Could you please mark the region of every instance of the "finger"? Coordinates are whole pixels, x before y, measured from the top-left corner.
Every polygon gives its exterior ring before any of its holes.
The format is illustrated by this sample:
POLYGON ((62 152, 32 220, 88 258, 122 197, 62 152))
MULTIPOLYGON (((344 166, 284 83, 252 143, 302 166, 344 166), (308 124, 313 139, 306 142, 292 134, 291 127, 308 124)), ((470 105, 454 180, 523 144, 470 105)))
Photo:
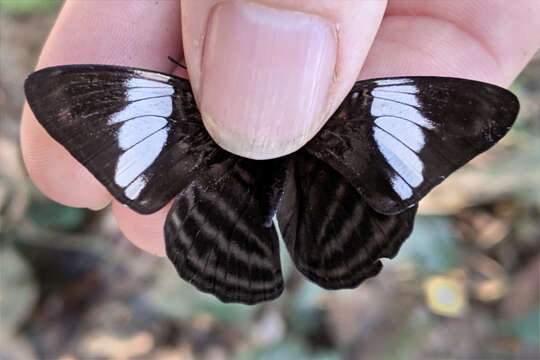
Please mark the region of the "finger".
POLYGON ((365 63, 360 78, 370 78, 386 76, 423 75, 456 76, 484 81, 504 86, 509 85, 538 49, 540 45, 540 2, 527 0, 515 2, 498 1, 490 2, 488 7, 484 0, 470 1, 415 1, 390 1, 384 19, 365 63))
POLYGON ((29 107, 25 105, 22 116, 20 139, 23 158, 26 168, 35 185, 48 197, 63 204, 74 207, 83 207, 98 210, 106 206, 109 202, 111 197, 107 190, 99 183, 87 169, 76 161, 60 144, 53 140, 36 120, 29 107))
POLYGON ((253 2, 221 2, 217 0, 182 0, 182 20, 185 55, 193 88, 207 129, 217 143, 233 153, 256 159, 272 158, 290 153, 305 144, 320 128, 342 101, 356 80, 385 8, 386 1, 346 1, 324 0, 314 1, 292 0, 261 0, 253 2))
MULTIPOLYGON (((158 2, 112 1, 102 2, 68 1, 62 10, 41 54, 37 67, 77 63, 105 63, 135 66, 164 71, 171 71, 173 66, 167 59, 167 55, 178 56, 181 48, 180 37, 180 10, 177 2, 166 1, 158 2)), ((97 209, 105 206, 110 199, 110 195, 100 183, 59 144, 53 140, 36 120, 31 111, 26 107, 22 116, 21 133, 21 142, 23 157, 30 176, 40 190, 55 201, 71 206, 97 209)))
POLYGON ((112 202, 112 210, 121 231, 131 242, 140 248, 152 254, 160 256, 165 256, 164 223, 171 204, 166 206, 157 212, 149 215, 141 215, 136 213, 114 199, 112 202))

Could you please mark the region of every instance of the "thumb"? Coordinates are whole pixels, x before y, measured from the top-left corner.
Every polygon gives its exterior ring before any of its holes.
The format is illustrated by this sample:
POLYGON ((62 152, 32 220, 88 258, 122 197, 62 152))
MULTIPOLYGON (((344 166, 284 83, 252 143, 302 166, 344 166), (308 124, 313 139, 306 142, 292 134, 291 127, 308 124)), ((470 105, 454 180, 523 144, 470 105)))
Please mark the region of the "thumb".
POLYGON ((232 1, 208 0, 183 0, 182 5, 182 19, 184 51, 192 85, 207 130, 219 145, 230 152, 253 159, 266 159, 282 156, 297 150, 313 137, 340 104, 356 80, 385 10, 386 1, 284 0, 232 1))

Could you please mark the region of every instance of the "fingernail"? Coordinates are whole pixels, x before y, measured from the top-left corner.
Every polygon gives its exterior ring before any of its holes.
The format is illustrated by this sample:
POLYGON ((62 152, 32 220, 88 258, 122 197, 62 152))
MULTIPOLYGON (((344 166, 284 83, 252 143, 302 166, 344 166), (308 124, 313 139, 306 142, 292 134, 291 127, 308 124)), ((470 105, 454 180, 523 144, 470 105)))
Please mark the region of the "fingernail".
POLYGON ((278 157, 295 151, 307 142, 321 126, 326 112, 329 91, 333 77, 337 50, 336 38, 331 24, 318 16, 299 12, 272 8, 257 4, 244 2, 227 2, 216 5, 210 13, 202 62, 202 78, 200 94, 200 105, 204 123, 210 134, 219 145, 232 153, 255 159, 264 159, 278 157))

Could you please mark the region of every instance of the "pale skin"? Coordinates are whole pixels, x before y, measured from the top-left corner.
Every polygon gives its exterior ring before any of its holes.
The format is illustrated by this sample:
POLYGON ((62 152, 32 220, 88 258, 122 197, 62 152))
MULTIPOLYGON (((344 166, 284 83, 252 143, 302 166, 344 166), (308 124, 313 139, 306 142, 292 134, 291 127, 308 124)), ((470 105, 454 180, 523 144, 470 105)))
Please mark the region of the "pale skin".
MULTIPOLYGON (((484 81, 506 87, 513 81, 540 46, 540 2, 536 0, 508 1, 465 0, 411 1, 402 0, 392 1, 321 0, 317 1, 291 0, 257 0, 267 6, 314 14, 327 21, 337 31, 335 68, 327 98, 322 107, 328 115, 338 106, 356 79, 405 75, 431 75, 460 77, 484 81)), ((167 60, 169 55, 186 60, 195 94, 199 100, 202 74, 200 40, 204 40, 208 15, 217 0, 195 0, 173 1, 72 1, 66 3, 43 49, 37 68, 66 64, 87 63, 133 66, 186 76, 185 72, 167 60)), ((41 191, 53 200, 69 206, 100 209, 112 202, 112 208, 120 229, 131 242, 152 254, 164 255, 163 224, 170 205, 151 215, 140 215, 114 200, 105 188, 59 144, 50 138, 26 105, 22 115, 21 142, 23 156, 29 175, 41 191)), ((311 131, 315 132, 325 120, 323 116, 311 131)), ((225 97, 246 96, 226 93, 225 97)))

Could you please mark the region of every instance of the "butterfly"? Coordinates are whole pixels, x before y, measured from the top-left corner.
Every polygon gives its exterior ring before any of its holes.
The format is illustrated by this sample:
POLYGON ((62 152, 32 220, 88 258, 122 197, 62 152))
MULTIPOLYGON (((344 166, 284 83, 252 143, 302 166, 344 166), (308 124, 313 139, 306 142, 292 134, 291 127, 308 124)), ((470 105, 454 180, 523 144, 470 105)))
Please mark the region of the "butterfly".
POLYGON ((206 132, 188 80, 163 73, 128 67, 97 65, 68 65, 42 69, 29 75, 24 86, 28 103, 41 125, 102 183, 117 200, 141 214, 151 214, 175 199, 164 224, 166 251, 181 278, 224 302, 252 304, 277 298, 284 290, 280 263, 279 238, 283 240, 297 269, 310 280, 327 289, 353 288, 381 271, 380 258, 393 258, 412 230, 418 202, 435 186, 457 169, 501 139, 511 128, 519 109, 518 99, 509 91, 494 85, 465 79, 437 77, 397 77, 358 81, 335 113, 315 137, 295 153, 272 160, 251 160, 234 155, 220 148, 206 132))

